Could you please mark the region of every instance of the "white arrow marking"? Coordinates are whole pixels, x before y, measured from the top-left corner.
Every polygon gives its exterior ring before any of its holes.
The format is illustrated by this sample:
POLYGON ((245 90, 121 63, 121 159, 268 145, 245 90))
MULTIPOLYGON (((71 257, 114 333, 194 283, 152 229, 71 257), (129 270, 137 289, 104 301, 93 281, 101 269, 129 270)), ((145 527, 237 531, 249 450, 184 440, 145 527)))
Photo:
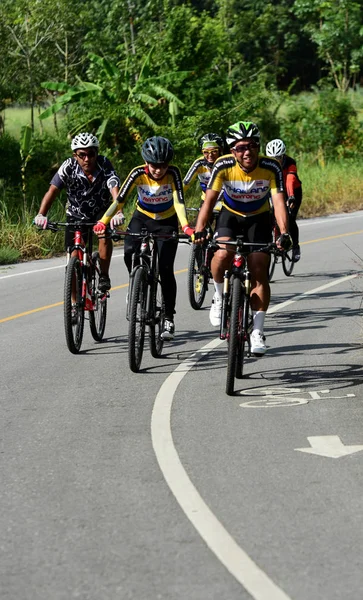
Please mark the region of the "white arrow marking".
POLYGON ((363 450, 363 445, 359 445, 345 446, 337 435, 331 435, 329 436, 312 436, 307 438, 312 447, 308 448, 298 448, 294 450, 327 457, 333 458, 337 458, 355 453, 363 450))

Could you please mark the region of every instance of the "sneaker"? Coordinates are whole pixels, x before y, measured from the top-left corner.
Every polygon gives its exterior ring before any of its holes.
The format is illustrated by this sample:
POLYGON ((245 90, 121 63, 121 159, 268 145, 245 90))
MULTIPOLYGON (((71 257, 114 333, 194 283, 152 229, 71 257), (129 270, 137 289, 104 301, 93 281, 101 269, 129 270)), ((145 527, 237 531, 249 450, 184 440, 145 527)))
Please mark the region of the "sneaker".
POLYGON ((222 300, 220 297, 215 294, 213 298, 209 316, 211 324, 215 327, 219 327, 221 323, 221 318, 222 300))
POLYGON ((76 325, 78 321, 78 312, 76 303, 72 303, 71 312, 71 321, 72 325, 76 325))
POLYGON ((98 287, 99 291, 103 293, 107 292, 111 288, 111 284, 109 276, 106 274, 101 273, 99 279, 98 287))
POLYGON ((164 340, 172 340, 174 339, 175 327, 173 321, 166 319, 165 318, 163 331, 161 334, 161 338, 164 340))
POLYGON ((301 256, 300 246, 298 245, 296 246, 294 246, 292 250, 293 260, 294 262, 298 262, 300 260, 301 256))
POLYGON ((260 330, 256 329, 254 330, 253 330, 250 337, 251 345, 251 353, 255 355, 256 356, 260 356, 264 355, 267 349, 267 348, 265 344, 265 337, 261 332, 260 330))

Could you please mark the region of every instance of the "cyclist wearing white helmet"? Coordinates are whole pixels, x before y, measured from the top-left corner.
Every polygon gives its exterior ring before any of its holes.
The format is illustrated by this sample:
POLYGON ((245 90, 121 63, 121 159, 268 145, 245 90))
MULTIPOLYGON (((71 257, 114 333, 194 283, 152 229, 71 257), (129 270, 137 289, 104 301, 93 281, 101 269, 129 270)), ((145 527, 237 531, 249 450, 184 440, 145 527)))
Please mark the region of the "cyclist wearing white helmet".
MULTIPOLYGON (((65 160, 50 182, 50 186, 43 198, 37 215, 33 222, 44 230, 47 226, 47 215, 51 206, 61 190, 65 189, 67 194, 67 202, 66 206, 67 222, 78 221, 90 222, 97 221, 110 203, 110 195, 115 199, 119 191, 120 181, 110 161, 104 156, 98 154, 99 144, 97 137, 90 133, 80 133, 71 140, 71 148, 74 156, 65 160)), ((112 242, 108 239, 99 239, 99 248, 101 272, 99 283, 100 291, 105 292, 110 289, 109 268, 112 252, 112 242)), ((65 243, 66 249, 73 244, 73 233, 72 228, 66 228, 65 243)))
POLYGON ((273 158, 277 159, 280 163, 283 171, 284 181, 287 197, 287 204, 289 215, 289 226, 290 232, 293 242, 293 259, 296 263, 301 259, 301 253, 299 243, 299 230, 296 221, 297 216, 302 200, 302 185, 297 173, 297 168, 296 161, 291 157, 286 154, 286 148, 284 142, 280 139, 274 139, 266 144, 266 155, 273 158))
MULTIPOLYGON (((118 225, 118 210, 122 210, 125 203, 135 189, 137 192, 136 209, 127 228, 128 232, 139 233, 144 229, 152 233, 171 234, 178 231, 178 220, 184 233, 191 236, 195 231, 188 225, 184 201, 182 181, 179 169, 170 164, 174 154, 173 146, 169 140, 160 136, 154 136, 145 141, 140 152, 145 164, 135 167, 129 174, 121 186, 118 196, 99 222, 94 228, 95 232, 99 234, 103 232, 107 224, 111 223, 111 228, 118 225)), ((174 272, 174 264, 177 248, 177 239, 157 239, 160 278, 165 304, 165 314, 164 329, 161 336, 164 340, 173 340, 175 331, 174 320, 177 288, 174 272)), ((132 257, 139 243, 132 240, 131 236, 126 238, 124 249, 124 259, 127 269, 131 273, 132 257)))
MULTIPOLYGON (((291 247, 291 239, 288 233, 288 224, 282 172, 278 162, 259 155, 260 143, 260 133, 258 127, 250 121, 239 121, 228 128, 226 137, 231 153, 218 159, 215 163, 206 193, 206 197, 200 211, 196 227, 195 242, 203 241, 205 234, 205 229, 214 206, 223 188, 222 209, 217 219, 216 228, 214 237, 221 241, 230 240, 244 233, 246 241, 257 243, 264 245, 271 241, 270 192, 274 204, 275 214, 281 233, 278 243, 278 247, 291 247)), ((269 253, 255 252, 249 255, 248 262, 252 277, 251 302, 254 317, 253 330, 251 337, 251 352, 257 356, 263 355, 266 351, 265 338, 263 333, 265 316, 270 300, 270 290, 268 278, 269 253)), ((232 253, 220 248, 213 256, 211 268, 215 284, 215 293, 210 312, 210 320, 213 326, 220 326, 224 271, 230 268, 233 258, 232 253)))

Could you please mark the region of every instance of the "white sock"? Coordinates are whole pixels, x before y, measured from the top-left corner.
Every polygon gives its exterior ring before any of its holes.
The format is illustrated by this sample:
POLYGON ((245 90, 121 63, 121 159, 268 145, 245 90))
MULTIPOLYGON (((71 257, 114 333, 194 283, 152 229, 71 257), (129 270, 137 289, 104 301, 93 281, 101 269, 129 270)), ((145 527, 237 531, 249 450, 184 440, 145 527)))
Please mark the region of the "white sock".
POLYGON ((267 311, 252 311, 253 313, 253 330, 258 330, 262 333, 263 333, 264 327, 264 323, 266 312, 267 311))
POLYGON ((222 300, 223 288, 223 281, 222 283, 218 283, 214 281, 215 293, 217 297, 219 297, 220 300, 222 300))

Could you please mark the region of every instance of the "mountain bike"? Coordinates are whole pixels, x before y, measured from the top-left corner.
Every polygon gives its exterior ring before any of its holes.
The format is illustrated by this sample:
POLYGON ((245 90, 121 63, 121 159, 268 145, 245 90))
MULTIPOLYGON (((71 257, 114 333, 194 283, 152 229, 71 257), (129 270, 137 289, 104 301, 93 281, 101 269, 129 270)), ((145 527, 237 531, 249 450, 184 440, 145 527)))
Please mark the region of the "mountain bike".
POLYGON ((131 236, 140 241, 139 249, 134 253, 130 278, 126 318, 129 322, 128 337, 128 354, 130 370, 137 373, 140 369, 144 348, 146 326, 148 325, 150 353, 155 358, 161 357, 164 341, 161 335, 164 329, 165 313, 165 305, 161 285, 158 262, 158 253, 156 247, 157 239, 189 239, 188 236, 178 235, 178 233, 168 234, 152 233, 145 230, 139 233, 125 232, 113 232, 112 239, 120 239, 124 236, 131 236))
POLYGON ((100 266, 100 259, 98 251, 92 252, 93 236, 93 227, 95 223, 74 222, 70 223, 52 222, 48 221, 47 228, 55 232, 68 227, 74 229, 74 238, 73 245, 67 249, 67 261, 64 288, 64 325, 67 346, 71 353, 75 354, 79 353, 83 340, 85 313, 88 312, 88 316, 91 334, 95 341, 102 341, 104 334, 107 315, 107 301, 109 297, 109 292, 101 292, 98 288, 101 271, 100 266), (87 242, 85 243, 81 228, 87 228, 87 242), (76 255, 72 256, 75 251, 76 255))
MULTIPOLYGON (((279 261, 281 259, 283 271, 286 276, 290 276, 292 274, 294 267, 293 251, 292 248, 288 250, 281 250, 276 247, 271 253, 268 278, 271 282, 275 269, 276 265, 279 261)), ((275 219, 273 219, 273 223, 272 234, 273 243, 276 244, 277 239, 281 236, 280 231, 275 219)))
POLYGON ((216 241, 212 242, 216 249, 223 248, 235 252, 231 269, 225 272, 222 298, 220 339, 228 341, 228 355, 226 385, 226 395, 234 395, 235 378, 239 379, 243 377, 244 358, 251 355, 251 347, 250 336, 253 326, 252 310, 250 304, 251 280, 251 272, 249 271, 247 258, 251 252, 275 250, 275 243, 270 243, 262 247, 260 243, 244 242, 244 236, 238 236, 235 241, 221 242, 216 241))

